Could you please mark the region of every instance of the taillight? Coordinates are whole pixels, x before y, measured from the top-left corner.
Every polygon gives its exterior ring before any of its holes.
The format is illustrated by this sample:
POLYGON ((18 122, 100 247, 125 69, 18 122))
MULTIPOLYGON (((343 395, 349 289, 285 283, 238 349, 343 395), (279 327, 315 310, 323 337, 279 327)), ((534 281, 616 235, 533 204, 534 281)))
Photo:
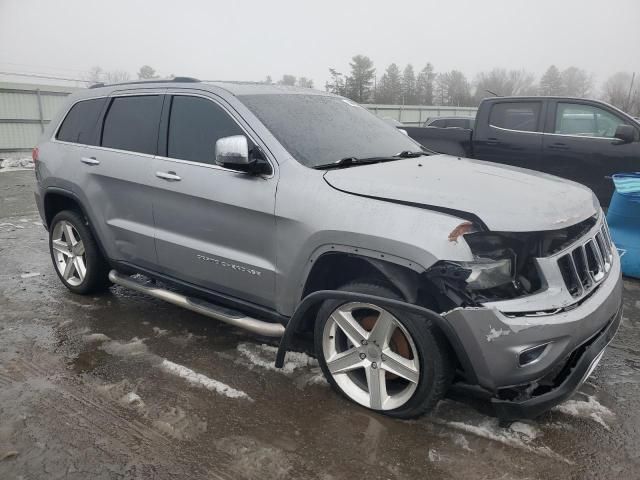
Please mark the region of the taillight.
POLYGON ((34 162, 34 164, 38 162, 39 156, 39 150, 37 147, 32 150, 32 158, 34 162))

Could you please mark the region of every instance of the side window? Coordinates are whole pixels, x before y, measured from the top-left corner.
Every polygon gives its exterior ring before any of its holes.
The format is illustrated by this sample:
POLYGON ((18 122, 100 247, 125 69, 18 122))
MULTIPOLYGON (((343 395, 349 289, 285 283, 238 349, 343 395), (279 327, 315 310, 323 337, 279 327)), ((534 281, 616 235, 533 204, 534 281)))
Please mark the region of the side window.
POLYGON ((446 120, 433 120, 435 121, 431 122, 429 126, 441 128, 445 128, 447 125, 447 124, 446 120))
POLYGON ((158 132, 162 103, 162 95, 146 95, 144 96, 125 96, 113 98, 112 102, 106 115, 102 132, 101 146, 155 155, 157 147, 158 132))
POLYGON ((215 143, 220 138, 235 135, 243 135, 244 133, 234 120, 220 107, 211 101, 200 97, 184 96, 175 95, 172 100, 167 136, 167 157, 193 161, 210 164, 215 164, 215 143))
POLYGON ((626 123, 624 120, 609 112, 600 108, 594 106, 571 103, 558 103, 556 111, 556 119, 554 133, 579 136, 583 136, 613 138, 618 125, 626 123))
POLYGON ((491 109, 489 121, 491 126, 512 130, 521 131, 534 132, 538 131, 541 102, 519 102, 507 103, 495 103, 491 109))
POLYGON ((66 116, 57 132, 56 139, 62 141, 71 142, 89 145, 97 145, 98 138, 96 125, 100 113, 106 101, 106 97, 97 99, 85 100, 77 103, 72 107, 66 116))

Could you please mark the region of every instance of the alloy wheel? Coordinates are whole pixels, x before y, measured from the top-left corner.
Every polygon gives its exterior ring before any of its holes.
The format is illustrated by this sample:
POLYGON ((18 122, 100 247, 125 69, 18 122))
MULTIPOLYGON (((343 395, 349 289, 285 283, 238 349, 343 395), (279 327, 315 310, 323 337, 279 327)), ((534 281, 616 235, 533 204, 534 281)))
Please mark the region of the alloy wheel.
POLYGON ((333 311, 325 323, 322 342, 323 352, 327 367, 334 380, 346 395, 357 403, 375 410, 392 410, 400 407, 410 400, 418 385, 420 378, 420 369, 417 349, 411 336, 399 320, 390 312, 376 305, 352 302, 340 306, 333 311))
POLYGON ((83 282, 87 273, 86 266, 87 265, 83 241, 75 227, 69 221, 62 220, 55 225, 53 230, 51 244, 56 266, 63 279, 69 284, 73 286, 78 286, 83 282))

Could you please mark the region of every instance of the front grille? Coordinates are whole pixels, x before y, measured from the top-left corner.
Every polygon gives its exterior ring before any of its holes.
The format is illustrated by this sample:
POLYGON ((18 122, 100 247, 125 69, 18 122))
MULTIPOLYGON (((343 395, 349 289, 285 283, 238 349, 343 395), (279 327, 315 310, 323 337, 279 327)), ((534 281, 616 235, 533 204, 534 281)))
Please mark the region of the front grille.
POLYGON ((589 293, 605 278, 611 268, 613 260, 613 245, 606 221, 605 219, 593 235, 588 238, 558 258, 558 265, 566 288, 573 297, 580 297, 589 293))

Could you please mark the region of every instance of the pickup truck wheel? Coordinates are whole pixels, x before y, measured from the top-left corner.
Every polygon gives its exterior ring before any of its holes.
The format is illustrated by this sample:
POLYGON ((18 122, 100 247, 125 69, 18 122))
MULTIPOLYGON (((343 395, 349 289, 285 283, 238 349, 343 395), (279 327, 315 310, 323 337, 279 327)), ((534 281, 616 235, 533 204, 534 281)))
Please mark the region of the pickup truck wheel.
MULTIPOLYGON (((420 415, 431 409, 443 396, 451 381, 453 370, 446 343, 432 330, 425 320, 402 312, 393 312, 375 304, 342 301, 325 301, 318 312, 314 338, 316 353, 325 376, 333 387, 354 402, 387 415, 400 418, 412 418, 420 415)), ((347 285, 340 290, 401 299, 394 291, 382 285, 358 282, 347 285)))
POLYGON ((105 290, 111 285, 108 279, 108 265, 103 257, 91 232, 83 218, 78 212, 66 210, 57 214, 52 220, 49 231, 49 246, 52 260, 57 274, 65 286, 74 293, 87 294, 105 290))

